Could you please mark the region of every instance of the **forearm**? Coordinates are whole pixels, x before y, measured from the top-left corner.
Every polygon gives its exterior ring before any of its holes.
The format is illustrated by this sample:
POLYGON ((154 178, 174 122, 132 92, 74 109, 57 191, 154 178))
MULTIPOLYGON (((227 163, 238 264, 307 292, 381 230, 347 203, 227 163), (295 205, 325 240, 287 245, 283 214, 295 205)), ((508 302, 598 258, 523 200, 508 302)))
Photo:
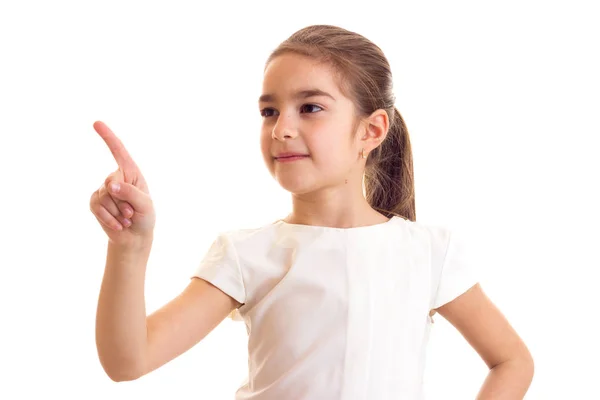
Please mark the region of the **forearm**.
POLYGON ((146 268, 151 248, 151 241, 135 248, 121 248, 109 242, 107 253, 106 266, 99 296, 96 321, 96 341, 99 358, 104 369, 112 380, 127 380, 136 379, 143 365, 147 342, 146 315, 144 289, 146 268))
POLYGON ((533 361, 530 359, 514 359, 498 365, 491 369, 478 394, 476 400, 519 400, 523 399, 531 383, 533 376, 533 361))

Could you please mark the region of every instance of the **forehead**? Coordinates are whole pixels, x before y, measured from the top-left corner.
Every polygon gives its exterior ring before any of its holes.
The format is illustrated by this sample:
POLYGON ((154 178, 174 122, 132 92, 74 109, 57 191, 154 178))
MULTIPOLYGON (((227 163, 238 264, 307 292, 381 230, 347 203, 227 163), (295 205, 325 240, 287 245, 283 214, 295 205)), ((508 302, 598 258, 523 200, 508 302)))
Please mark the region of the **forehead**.
POLYGON ((335 94, 339 94, 339 90, 336 83, 333 69, 327 65, 308 57, 291 53, 278 56, 270 62, 265 71, 263 79, 263 93, 280 93, 284 94, 295 90, 299 88, 314 87, 330 93, 336 97, 335 94))

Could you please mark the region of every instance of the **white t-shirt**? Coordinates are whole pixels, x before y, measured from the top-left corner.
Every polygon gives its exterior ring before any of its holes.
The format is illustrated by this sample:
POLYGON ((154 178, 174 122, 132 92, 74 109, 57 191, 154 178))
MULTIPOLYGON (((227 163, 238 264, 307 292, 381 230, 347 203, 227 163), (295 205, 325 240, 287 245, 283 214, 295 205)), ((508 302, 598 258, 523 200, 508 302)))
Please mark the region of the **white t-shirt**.
POLYGON ((245 321, 248 334, 249 379, 237 391, 235 399, 270 400, 351 400, 422 399, 426 348, 431 327, 430 311, 454 299, 478 282, 473 267, 466 259, 460 240, 448 229, 394 217, 379 225, 350 228, 338 228, 290 224, 281 220, 260 228, 231 231, 218 235, 194 275, 211 283, 243 305, 231 317, 245 321))

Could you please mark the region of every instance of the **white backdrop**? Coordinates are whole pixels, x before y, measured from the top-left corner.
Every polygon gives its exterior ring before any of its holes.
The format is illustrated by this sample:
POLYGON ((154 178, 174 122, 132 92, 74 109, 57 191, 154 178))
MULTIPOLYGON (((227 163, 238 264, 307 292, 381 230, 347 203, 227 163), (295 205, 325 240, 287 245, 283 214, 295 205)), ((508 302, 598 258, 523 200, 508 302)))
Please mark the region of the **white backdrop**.
MULTIPOLYGON (((213 3, 201 6, 196 2, 8 2, 0 2, 0 233, 0 322, 0 399, 28 399, 56 395, 63 399, 129 399, 133 398, 230 399, 247 374, 246 332, 243 323, 227 320, 192 350, 137 381, 114 383, 105 375, 98 360, 94 338, 95 313, 105 260, 106 236, 89 210, 89 196, 117 166, 106 146, 91 125, 101 119, 121 138, 147 178, 158 216, 146 284, 147 312, 154 311, 181 291, 217 233, 224 230, 259 226, 287 216, 291 206, 289 194, 277 185, 263 164, 259 147, 260 116, 257 101, 261 90, 263 65, 270 51, 295 31, 311 24, 333 24, 361 33, 383 48, 393 68, 397 105, 410 131, 414 154, 418 220, 462 230, 479 265, 484 289, 526 342, 535 358, 536 374, 526 399, 600 398, 597 382, 600 333, 594 312, 599 240, 598 152, 600 93, 597 13, 593 12, 592 2, 419 2, 377 1, 354 3, 272 1, 213 3)), ((429 347, 426 374, 428 399, 473 399, 488 372, 484 363, 454 328, 438 315, 429 347)))

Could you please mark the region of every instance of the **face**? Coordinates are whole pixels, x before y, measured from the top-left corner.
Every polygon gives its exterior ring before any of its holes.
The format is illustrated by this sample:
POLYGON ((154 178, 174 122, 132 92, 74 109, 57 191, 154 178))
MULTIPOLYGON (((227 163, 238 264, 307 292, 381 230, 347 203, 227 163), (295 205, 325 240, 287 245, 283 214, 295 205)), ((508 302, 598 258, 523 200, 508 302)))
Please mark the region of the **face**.
POLYGON ((297 194, 303 194, 323 188, 338 185, 353 175, 360 174, 360 144, 353 140, 353 129, 358 127, 353 103, 340 92, 334 78, 333 72, 329 67, 304 56, 293 54, 285 54, 275 58, 268 66, 264 74, 262 94, 259 106, 262 119, 261 134, 261 149, 265 163, 271 174, 285 190, 297 194), (283 152, 291 152, 309 155, 294 161, 279 160, 274 157, 283 152))

